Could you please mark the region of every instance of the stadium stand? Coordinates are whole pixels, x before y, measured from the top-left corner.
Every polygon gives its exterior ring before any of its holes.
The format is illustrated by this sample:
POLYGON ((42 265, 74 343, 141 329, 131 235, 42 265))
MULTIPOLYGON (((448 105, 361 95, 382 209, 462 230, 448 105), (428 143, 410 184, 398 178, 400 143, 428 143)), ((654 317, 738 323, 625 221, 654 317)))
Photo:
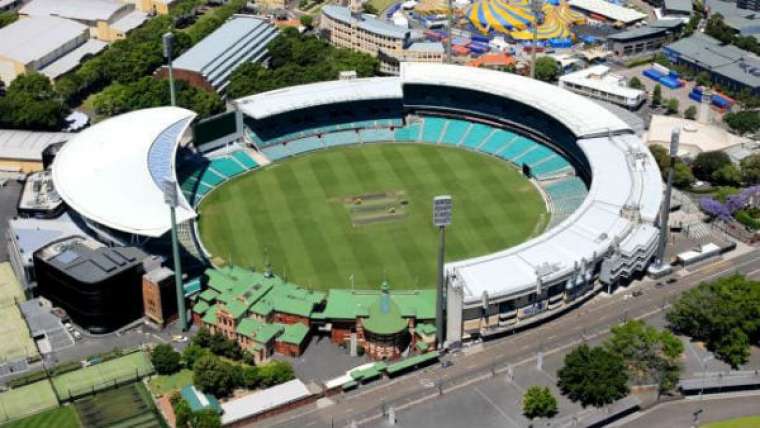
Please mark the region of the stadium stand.
POLYGON ((441 143, 456 145, 460 143, 461 138, 466 134, 468 130, 472 125, 472 123, 465 121, 452 119, 447 121, 446 129, 441 139, 441 143))
POLYGON ((577 177, 566 177, 542 186, 549 200, 552 217, 548 227, 550 228, 562 222, 568 217, 580 206, 587 196, 588 191, 583 181, 577 177))
POLYGON ((195 155, 190 155, 182 160, 177 170, 177 177, 182 191, 187 199, 192 205, 196 205, 200 200, 204 196, 214 188, 228 179, 258 167, 257 163, 243 150, 236 150, 211 159, 195 155))

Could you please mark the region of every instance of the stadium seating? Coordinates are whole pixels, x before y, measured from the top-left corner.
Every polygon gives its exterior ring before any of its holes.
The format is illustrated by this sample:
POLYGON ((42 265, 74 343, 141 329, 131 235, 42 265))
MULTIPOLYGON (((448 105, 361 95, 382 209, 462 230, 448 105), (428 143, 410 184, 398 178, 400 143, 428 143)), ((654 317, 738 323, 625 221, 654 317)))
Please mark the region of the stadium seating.
POLYGON ((316 150, 324 147, 321 142, 319 138, 315 137, 307 137, 301 139, 289 142, 286 146, 291 155, 303 153, 310 151, 316 150))
POLYGON ((328 134, 322 136, 322 138, 324 145, 329 147, 343 145, 359 143, 359 135, 355 130, 346 131, 336 132, 328 134))
POLYGON ((213 172, 225 178, 230 178, 239 174, 243 173, 246 169, 230 157, 226 157, 216 158, 212 160, 210 166, 209 164, 210 169, 213 169, 213 172))
POLYGON ((258 165, 250 156, 243 151, 236 151, 230 155, 243 166, 249 170, 257 167, 258 165))
POLYGON ((271 160, 277 160, 291 155, 287 147, 280 144, 266 147, 261 151, 271 160))
POLYGON ((588 193, 588 191, 583 181, 578 176, 572 176, 551 182, 542 186, 550 201, 552 216, 549 226, 550 227, 560 223, 569 216, 582 204, 588 193))
POLYGON ((443 135, 440 140, 441 143, 448 144, 457 145, 473 124, 470 122, 459 120, 449 119, 447 124, 446 129, 443 135))
POLYGON ((360 140, 365 143, 378 142, 390 142, 395 140, 394 133, 391 129, 387 128, 371 128, 369 129, 364 129, 359 132, 360 140))
POLYGON ((493 127, 481 124, 473 124, 470 128, 468 132, 457 144, 461 144, 469 146, 482 143, 494 130, 493 127))
POLYGON ((566 172, 572 171, 572 167, 568 161, 559 155, 554 155, 554 156, 541 162, 531 166, 531 172, 533 176, 540 180, 566 172))
POLYGON ((483 144, 478 148, 478 150, 485 153, 494 155, 498 154, 501 150, 510 144, 512 140, 516 138, 516 135, 511 138, 504 139, 498 138, 490 138, 483 144))
POLYGON ((421 142, 436 143, 440 137, 441 133, 446 122, 446 119, 439 118, 433 117, 426 117, 423 121, 423 126, 421 142))
POLYGON ((516 163, 515 159, 521 155, 529 150, 533 149, 538 144, 521 136, 519 136, 513 140, 504 148, 500 151, 497 155, 502 158, 516 163))
POLYGON ((514 159, 520 164, 526 164, 531 166, 542 161, 546 160, 554 154, 554 151, 546 146, 540 145, 536 145, 536 146, 514 159))

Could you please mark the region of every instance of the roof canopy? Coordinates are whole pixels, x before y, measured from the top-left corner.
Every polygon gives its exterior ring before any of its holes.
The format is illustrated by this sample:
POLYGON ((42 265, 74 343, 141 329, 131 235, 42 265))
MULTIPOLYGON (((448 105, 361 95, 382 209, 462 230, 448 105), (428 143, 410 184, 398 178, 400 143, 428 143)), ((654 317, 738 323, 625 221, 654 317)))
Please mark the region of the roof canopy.
MULTIPOLYGON (((176 181, 175 156, 181 138, 197 114, 191 111, 175 107, 160 107, 130 112, 107 120, 90 127, 69 140, 59 152, 53 165, 53 178, 57 191, 69 206, 92 221, 123 232, 157 238, 171 229, 169 208, 164 199, 162 184, 167 178, 176 181)), ((177 222, 193 219, 196 215, 178 187, 179 203, 177 210, 177 222)))

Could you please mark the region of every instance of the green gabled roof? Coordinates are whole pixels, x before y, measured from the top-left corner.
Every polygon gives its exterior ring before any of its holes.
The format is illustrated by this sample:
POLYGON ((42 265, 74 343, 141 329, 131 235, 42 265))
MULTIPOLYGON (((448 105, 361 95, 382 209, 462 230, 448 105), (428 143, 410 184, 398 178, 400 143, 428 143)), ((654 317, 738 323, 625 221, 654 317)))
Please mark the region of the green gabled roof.
POLYGON ((200 314, 205 314, 207 310, 208 310, 210 306, 204 301, 203 300, 199 300, 192 308, 193 312, 200 314))
POLYGON ((251 308, 251 312, 261 316, 265 317, 272 313, 274 308, 271 302, 268 298, 264 298, 255 303, 251 308))
POLYGON ((260 328, 256 332, 254 339, 256 342, 263 343, 268 343, 280 334, 283 330, 282 326, 266 323, 262 323, 260 328))
POLYGON ((204 323, 215 325, 217 322, 217 318, 216 314, 217 314, 218 307, 217 305, 213 305, 208 308, 208 309, 202 319, 204 323))
POLYGON ((217 301, 225 304, 229 304, 235 301, 235 296, 231 291, 227 291, 227 292, 222 293, 217 297, 217 301))
POLYGON ((407 320, 402 317, 400 309, 390 296, 388 283, 384 282, 382 286, 382 291, 372 304, 368 307, 368 316, 363 323, 364 329, 370 332, 381 335, 389 335, 399 333, 407 328, 408 324, 407 320))
POLYGON ((277 297, 273 297, 272 301, 274 308, 274 310, 278 312, 295 315, 306 317, 310 317, 314 304, 308 301, 298 300, 281 296, 277 297))
POLYGON ((225 306, 227 310, 233 318, 238 319, 242 317, 247 313, 249 306, 246 304, 238 300, 234 300, 234 301, 226 305, 225 306))
MULTIPOLYGON (((380 295, 380 290, 362 290, 332 289, 328 291, 326 308, 323 313, 325 319, 353 319, 369 315, 369 308, 380 295)), ((435 306, 436 294, 435 290, 395 290, 390 292, 391 299, 397 304, 402 317, 414 317, 420 320, 435 320, 435 306)))
POLYGON ((255 337, 256 331, 260 328, 261 324, 260 322, 254 319, 250 318, 245 318, 238 323, 236 330, 236 332, 252 339, 255 337))
POLYGON ((199 298, 202 300, 206 301, 207 303, 211 303, 221 294, 213 289, 209 288, 199 294, 199 298))
POLYGON ((222 414, 222 409, 220 404, 214 395, 203 393, 192 385, 190 385, 181 389, 180 393, 182 397, 188 404, 192 412, 196 412, 207 409, 211 409, 218 414, 222 414))
POLYGON ((418 324, 415 328, 416 331, 422 334, 427 335, 432 335, 436 333, 436 328, 434 325, 426 323, 421 323, 423 324, 418 324))
POLYGON ((283 325, 283 334, 277 339, 280 341, 301 346, 306 338, 309 332, 309 328, 301 323, 297 323, 295 324, 289 324, 283 325))
POLYGON ((419 342, 416 342, 416 347, 419 351, 424 352, 428 350, 429 346, 426 342, 421 341, 417 341, 419 342))

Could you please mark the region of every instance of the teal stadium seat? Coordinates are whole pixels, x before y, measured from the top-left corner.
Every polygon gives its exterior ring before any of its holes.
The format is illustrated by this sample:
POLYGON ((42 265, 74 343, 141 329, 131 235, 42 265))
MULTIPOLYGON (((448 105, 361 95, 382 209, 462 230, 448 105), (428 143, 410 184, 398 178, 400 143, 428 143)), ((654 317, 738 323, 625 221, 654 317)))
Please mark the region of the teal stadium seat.
POLYGON ((387 128, 377 128, 373 129, 373 128, 360 130, 359 134, 361 141, 366 143, 377 142, 386 142, 395 141, 394 132, 387 128))
POLYGON ((464 136, 462 141, 458 142, 467 146, 478 145, 482 143, 494 130, 494 128, 490 126, 482 124, 473 124, 468 133, 464 136), (464 143, 468 140, 469 144, 464 143))
POLYGON ((223 157, 221 158, 217 158, 212 160, 210 166, 214 171, 219 173, 228 178, 232 177, 245 172, 245 169, 239 164, 232 159, 228 157, 223 157))
POLYGON ((312 151, 323 148, 319 138, 312 136, 293 141, 287 144, 288 151, 293 155, 307 152, 312 151))
POLYGON ((357 132, 353 130, 344 131, 323 135, 322 138, 324 145, 330 147, 335 146, 352 144, 359 143, 359 137, 357 132))
POLYGON ((530 166, 541 161, 545 160, 554 155, 554 151, 546 146, 538 144, 536 146, 515 159, 519 164, 526 164, 530 166))
POLYGON ((498 156, 515 163, 515 159, 524 153, 528 150, 536 146, 536 143, 521 136, 519 136, 511 142, 503 149, 498 153, 498 156))
POLYGON ((263 149, 262 152, 271 160, 276 160, 284 158, 290 156, 291 154, 285 146, 281 145, 273 145, 275 146, 270 146, 263 149))
POLYGON ((450 119, 447 126, 443 136, 441 138, 441 143, 455 145, 459 143, 461 139, 465 134, 472 124, 470 122, 452 119, 450 119))
POLYGON ((249 170, 258 167, 258 165, 248 154, 243 151, 235 151, 230 155, 249 170))
POLYGON ((437 118, 433 117, 426 117, 423 122, 422 142, 436 144, 440 136, 444 126, 446 119, 437 118))

